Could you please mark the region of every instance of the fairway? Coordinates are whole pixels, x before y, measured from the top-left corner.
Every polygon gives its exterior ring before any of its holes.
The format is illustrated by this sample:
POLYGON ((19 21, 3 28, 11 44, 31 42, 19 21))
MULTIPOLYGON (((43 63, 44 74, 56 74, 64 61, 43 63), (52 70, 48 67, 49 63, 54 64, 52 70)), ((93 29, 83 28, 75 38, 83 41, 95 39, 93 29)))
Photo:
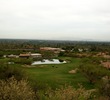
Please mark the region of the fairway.
POLYGON ((92 87, 89 83, 87 79, 83 76, 83 74, 78 71, 76 72, 78 73, 70 74, 69 71, 72 70, 73 70, 79 66, 81 62, 81 59, 79 58, 74 58, 66 57, 64 58, 65 57, 61 58, 65 60, 69 63, 63 64, 53 64, 49 65, 51 64, 47 65, 37 65, 33 67, 33 65, 31 68, 31 66, 27 68, 28 67, 23 67, 23 68, 28 74, 28 78, 33 82, 35 82, 39 84, 39 85, 43 85, 43 86, 47 85, 53 88, 56 88, 63 85, 70 85, 77 88, 79 84, 83 85, 84 87, 88 89, 92 87))

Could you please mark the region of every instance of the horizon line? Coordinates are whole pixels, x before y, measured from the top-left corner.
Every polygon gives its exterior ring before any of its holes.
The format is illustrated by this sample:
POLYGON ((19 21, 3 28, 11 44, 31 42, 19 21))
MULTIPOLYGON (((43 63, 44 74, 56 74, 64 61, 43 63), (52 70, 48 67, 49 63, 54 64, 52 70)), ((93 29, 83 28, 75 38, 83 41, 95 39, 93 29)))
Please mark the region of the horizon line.
POLYGON ((96 40, 90 39, 92 40, 87 39, 86 41, 86 39, 84 40, 78 39, 80 40, 76 39, 78 40, 72 39, 74 40, 63 39, 65 40, 59 39, 53 39, 55 40, 49 39, 38 39, 26 38, 21 39, 23 38, 0 38, 0 40, 6 40, 4 39, 11 40, 39 40, 44 41, 42 40, 47 41, 76 41, 81 42, 79 41, 84 42, 110 42, 110 41, 106 40, 96 40))

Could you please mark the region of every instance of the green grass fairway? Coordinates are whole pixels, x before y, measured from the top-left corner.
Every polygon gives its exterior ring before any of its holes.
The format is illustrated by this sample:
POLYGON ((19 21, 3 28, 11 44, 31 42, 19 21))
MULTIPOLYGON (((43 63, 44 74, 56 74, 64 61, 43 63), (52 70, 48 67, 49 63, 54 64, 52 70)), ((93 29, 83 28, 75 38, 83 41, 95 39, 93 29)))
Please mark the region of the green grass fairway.
POLYGON ((29 67, 31 68, 25 67, 22 68, 28 73, 28 75, 29 79, 33 82, 37 82, 35 83, 42 87, 43 86, 45 87, 47 85, 53 88, 56 88, 63 85, 70 85, 74 87, 78 87, 78 84, 82 84, 84 87, 88 89, 93 87, 93 86, 89 84, 88 80, 84 77, 82 73, 78 72, 74 74, 70 74, 69 71, 72 70, 73 70, 79 66, 81 62, 81 59, 77 58, 76 58, 65 57, 61 58, 65 60, 69 62, 66 64, 60 64, 44 65, 37 65, 34 67, 29 67))

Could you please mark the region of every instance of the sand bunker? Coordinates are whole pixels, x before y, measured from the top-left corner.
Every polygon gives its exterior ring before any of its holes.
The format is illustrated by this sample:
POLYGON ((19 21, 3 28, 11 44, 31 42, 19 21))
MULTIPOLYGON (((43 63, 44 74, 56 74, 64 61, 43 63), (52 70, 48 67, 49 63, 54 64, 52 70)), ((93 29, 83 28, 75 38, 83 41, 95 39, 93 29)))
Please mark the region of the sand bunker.
POLYGON ((68 72, 71 74, 73 74, 77 73, 78 68, 77 70, 77 68, 68 72))

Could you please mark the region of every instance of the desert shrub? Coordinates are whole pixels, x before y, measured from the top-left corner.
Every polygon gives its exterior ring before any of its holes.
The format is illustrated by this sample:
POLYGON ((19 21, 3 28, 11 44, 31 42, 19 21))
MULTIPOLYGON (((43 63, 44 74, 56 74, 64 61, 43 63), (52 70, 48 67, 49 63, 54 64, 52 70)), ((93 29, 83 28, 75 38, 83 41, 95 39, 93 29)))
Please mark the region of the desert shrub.
POLYGON ((36 97, 36 96, 34 92, 31 88, 28 83, 28 81, 24 80, 23 80, 18 81, 13 77, 9 79, 4 81, 5 80, 0 80, 0 100, 37 100, 35 99, 36 97))
POLYGON ((44 59, 41 57, 37 57, 32 59, 34 61, 40 61, 44 59))
POLYGON ((17 58, 15 59, 11 59, 11 62, 13 62, 17 64, 28 64, 28 65, 32 64, 32 61, 34 60, 30 59, 21 58, 17 58))
POLYGON ((110 77, 106 76, 104 77, 99 81, 101 82, 97 84, 98 86, 99 93, 102 94, 100 95, 106 97, 110 99, 110 77))
POLYGON ((60 62, 63 62, 65 60, 59 59, 60 62))
POLYGON ((52 51, 43 51, 39 52, 41 53, 43 58, 46 59, 52 59, 56 57, 57 55, 52 51))
POLYGON ((110 74, 109 70, 108 70, 101 66, 93 64, 82 64, 82 66, 81 64, 79 68, 80 70, 86 77, 90 82, 91 83, 95 83, 101 79, 103 77, 107 75, 108 76, 110 76, 110 74))
POLYGON ((66 52, 60 52, 58 55, 59 57, 64 56, 64 53, 66 52))
POLYGON ((11 66, 12 65, 8 65, 2 64, 4 65, 0 65, 0 79, 7 79, 13 76, 18 80, 21 80, 22 78, 26 78, 26 74, 25 71, 19 68, 11 66))
POLYGON ((54 90, 50 89, 49 89, 42 95, 40 95, 41 100, 44 100, 42 99, 47 100, 93 100, 94 97, 95 99, 95 95, 93 95, 93 92, 96 90, 86 90, 82 87, 81 87, 77 89, 72 88, 74 87, 69 86, 68 87, 54 90))

